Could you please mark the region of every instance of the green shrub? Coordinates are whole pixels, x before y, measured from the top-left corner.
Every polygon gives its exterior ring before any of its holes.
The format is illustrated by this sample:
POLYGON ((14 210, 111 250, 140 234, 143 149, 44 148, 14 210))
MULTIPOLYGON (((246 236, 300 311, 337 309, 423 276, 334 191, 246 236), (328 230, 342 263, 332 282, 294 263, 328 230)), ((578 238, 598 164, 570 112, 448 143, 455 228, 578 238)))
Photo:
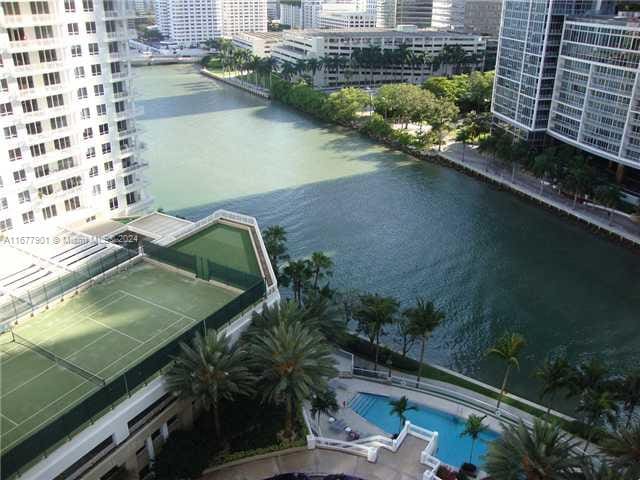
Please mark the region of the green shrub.
POLYGON ((385 139, 389 138, 393 131, 391 127, 384 119, 381 115, 377 113, 373 113, 369 119, 359 128, 361 132, 374 138, 381 139, 385 139))

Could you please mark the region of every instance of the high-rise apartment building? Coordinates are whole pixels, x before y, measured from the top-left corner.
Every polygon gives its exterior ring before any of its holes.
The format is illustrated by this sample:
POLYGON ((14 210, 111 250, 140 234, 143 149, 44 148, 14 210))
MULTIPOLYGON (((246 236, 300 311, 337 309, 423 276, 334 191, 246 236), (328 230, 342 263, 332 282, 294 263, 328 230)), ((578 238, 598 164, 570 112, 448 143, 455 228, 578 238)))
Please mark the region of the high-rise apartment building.
POLYGON ((564 142, 622 165, 640 168, 640 23, 638 18, 571 17, 565 21, 548 128, 549 135, 564 142))
POLYGON ((376 27, 381 28, 394 28, 399 25, 413 25, 419 28, 426 28, 431 27, 433 4, 433 0, 378 0, 376 7, 376 27))
POLYGON ((158 27, 164 36, 176 42, 182 47, 198 46, 208 40, 222 36, 229 37, 242 32, 267 32, 267 0, 155 0, 155 10, 158 27))
POLYGON ((444 29, 462 29, 464 26, 465 4, 466 0, 433 0, 432 20, 431 25, 433 28, 444 29))
POLYGON ((564 20, 567 16, 585 14, 597 6, 598 0, 505 0, 503 4, 500 37, 498 49, 492 108, 495 119, 522 139, 541 140, 546 130, 548 121, 564 20))
POLYGON ((133 215, 150 208, 152 200, 145 192, 144 164, 139 157, 140 143, 137 138, 128 41, 134 34, 127 23, 135 16, 132 1, 50 1, 6 1, 1 3, 0 35, 0 120, 2 131, 0 154, 0 231, 4 232, 26 226, 61 225, 81 221, 133 215))
POLYGON ((503 0, 466 0, 464 7, 464 29, 470 32, 489 35, 497 37, 500 30, 500 24, 502 4, 503 0))

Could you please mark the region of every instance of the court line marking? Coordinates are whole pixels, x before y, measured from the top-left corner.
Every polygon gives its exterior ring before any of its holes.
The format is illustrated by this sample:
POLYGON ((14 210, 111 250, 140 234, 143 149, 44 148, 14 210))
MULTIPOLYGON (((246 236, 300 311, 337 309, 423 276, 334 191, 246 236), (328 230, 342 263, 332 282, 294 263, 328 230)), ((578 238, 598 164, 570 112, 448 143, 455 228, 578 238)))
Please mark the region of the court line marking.
MULTIPOLYGON (((45 374, 45 373, 59 365, 57 362, 53 365, 52 365, 11 390, 3 393, 0 397, 0 399, 4 398, 15 391, 39 377, 45 374)), ((65 360, 69 361, 68 359, 80 352, 86 349, 107 335, 108 335, 112 332, 106 332, 98 337, 93 341, 85 345, 81 348, 66 356, 62 357, 65 360)), ((65 371, 78 375, 77 373, 69 370, 61 366, 65 371)), ((28 347, 24 346, 22 347, 29 349, 28 347)))
POLYGON ((124 332, 123 332, 116 328, 110 326, 98 320, 97 320, 90 316, 87 316, 86 318, 105 328, 122 335, 134 341, 139 344, 143 344, 143 341, 140 340, 124 332))
MULTIPOLYGON (((87 320, 88 316, 84 316, 81 318, 73 321, 62 328, 57 330, 55 335, 48 338, 52 339, 56 339, 61 336, 62 332, 63 332, 72 327, 87 320)), ((116 294, 122 292, 119 290, 114 292, 71 315, 71 319, 75 317, 87 310, 98 305, 102 301, 116 294)), ((102 305, 97 311, 99 311, 124 298, 124 296, 122 295, 117 298, 110 301, 106 304, 102 305)), ((21 351, 21 352, 5 361, 2 362, 5 366, 12 361, 25 353, 25 351, 21 351)), ((32 342, 40 345, 38 346, 43 346, 40 342, 32 342)), ((27 351, 31 351, 28 348, 27 351)))
POLYGON ((126 291, 118 290, 126 295, 127 295, 154 306, 167 311, 179 317, 183 317, 188 319, 193 322, 198 322, 200 321, 183 313, 176 311, 147 299, 128 292, 126 291))
POLYGON ((0 417, 1 416, 13 424, 13 425, 18 426, 19 424, 15 422, 10 418, 6 415, 2 413, 0 413, 0 417))
MULTIPOLYGON (((49 423, 54 419, 69 411, 87 397, 91 393, 96 391, 92 389, 84 395, 80 397, 68 407, 62 410, 59 414, 50 417, 45 421, 39 424, 23 434, 19 439, 5 446, 5 451, 29 436, 34 431, 49 423)), ((80 376, 85 381, 79 384, 75 387, 43 407, 25 419, 16 426, 2 433, 4 435, 9 433, 45 410, 55 403, 66 397, 84 385, 89 384, 96 385, 80 376)), ((175 325, 184 318, 189 318, 185 316, 182 316, 146 341, 150 341, 158 335, 175 325)), ((109 364, 99 371, 98 375, 111 366, 121 360, 121 356, 109 364)), ((109 379, 119 375, 133 364, 129 363, 125 367, 109 377, 109 379)), ((187 325, 184 329, 180 330, 178 334, 182 333, 193 325, 187 325)), ((130 353, 136 350, 144 344, 144 343, 127 352, 130 353)))

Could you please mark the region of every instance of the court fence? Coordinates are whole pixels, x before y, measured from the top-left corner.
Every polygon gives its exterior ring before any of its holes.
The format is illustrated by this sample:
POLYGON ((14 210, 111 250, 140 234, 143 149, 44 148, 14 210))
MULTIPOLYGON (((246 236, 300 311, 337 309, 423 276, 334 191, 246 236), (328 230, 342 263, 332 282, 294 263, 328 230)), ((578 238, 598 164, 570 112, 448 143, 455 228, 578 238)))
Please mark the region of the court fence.
POLYGON ((20 291, 16 294, 4 294, 0 299, 0 324, 4 324, 18 319, 25 315, 34 314, 36 310, 50 305, 54 302, 75 291, 86 282, 93 280, 99 280, 101 275, 115 267, 131 259, 137 255, 137 251, 121 248, 117 248, 112 251, 97 255, 95 258, 80 266, 68 267, 65 273, 58 274, 51 272, 43 277, 43 282, 33 288, 20 291))
POLYGON ((246 311, 264 298, 266 290, 264 281, 260 279, 240 295, 201 321, 191 327, 169 343, 151 354, 119 376, 107 380, 106 385, 93 391, 57 418, 42 427, 1 455, 0 463, 0 478, 8 478, 49 452, 55 446, 104 413, 113 405, 124 399, 162 372, 179 352, 181 342, 190 343, 198 332, 204 332, 208 330, 219 330, 230 324, 233 319, 246 311))
POLYGON ((144 253, 152 258, 189 272, 206 281, 212 280, 244 290, 250 288, 260 280, 260 277, 225 266, 216 263, 207 258, 200 256, 196 256, 181 252, 173 248, 161 246, 151 242, 142 240, 142 245, 144 253))

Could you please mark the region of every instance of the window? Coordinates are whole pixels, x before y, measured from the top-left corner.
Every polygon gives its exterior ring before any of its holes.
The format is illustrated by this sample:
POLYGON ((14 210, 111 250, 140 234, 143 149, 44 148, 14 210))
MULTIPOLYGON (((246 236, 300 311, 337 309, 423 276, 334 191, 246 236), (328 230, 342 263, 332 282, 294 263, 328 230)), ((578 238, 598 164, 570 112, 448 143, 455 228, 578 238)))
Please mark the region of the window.
POLYGON ((124 177, 124 185, 127 186, 131 185, 134 181, 133 174, 129 174, 124 177))
POLYGON ((95 96, 103 96, 104 94, 104 87, 101 83, 100 85, 94 85, 94 92, 95 96))
POLYGON ((3 198, 0 198, 0 210, 4 210, 8 208, 8 203, 6 198, 5 197, 1 197, 3 198))
POLYGON ((19 28, 9 28, 8 27, 7 32, 9 39, 9 41, 13 42, 14 41, 21 41, 26 40, 26 36, 24 30, 25 29, 21 27, 19 28))
POLYGON ((5 139, 17 138, 17 130, 16 126, 9 126, 11 127, 6 127, 2 130, 4 130, 4 135, 5 139))
POLYGON ((2 2, 3 13, 6 15, 19 15, 20 13, 19 3, 17 2, 10 2, 6 1, 8 2, 2 2))
POLYGON ((115 179, 109 179, 111 180, 107 180, 107 190, 113 190, 116 188, 116 184, 115 179))
POLYGON ((87 89, 86 87, 82 87, 77 90, 77 96, 78 100, 86 99, 88 96, 87 89))
POLYGON ((115 54, 119 52, 119 48, 118 43, 117 41, 113 41, 108 43, 108 50, 110 54, 115 54))
POLYGON ((45 146, 44 142, 39 144, 31 145, 30 148, 30 152, 32 157, 37 157, 45 154, 46 152, 45 146))
POLYGON ((110 69, 112 74, 117 74, 121 72, 121 62, 117 61, 115 62, 110 63, 110 69))
POLYGON ((99 125, 99 134, 101 135, 105 135, 109 133, 109 128, 107 123, 99 125))
POLYGON ((67 135, 67 137, 64 137, 57 139, 54 140, 54 146, 56 150, 62 150, 70 147, 71 145, 70 139, 67 135))
POLYGON ((92 188, 92 192, 94 196, 97 196, 101 194, 101 186, 99 185, 94 185, 92 188))
POLYGON ((95 22, 91 21, 90 22, 86 22, 85 26, 87 35, 88 34, 95 34, 96 32, 96 26, 95 22))
POLYGON ((40 62, 42 63, 46 63, 50 62, 57 61, 57 54, 55 49, 49 49, 45 50, 40 50, 38 53, 40 62))
POLYGON ((18 195, 18 200, 20 204, 27 203, 29 203, 31 201, 30 194, 28 190, 24 190, 26 191, 19 192, 18 195))
POLYGON ((99 48, 97 43, 92 43, 88 45, 89 47, 89 55, 98 55, 99 51, 99 48))
POLYGON ((0 232, 2 232, 13 229, 12 228, 12 220, 10 219, 6 219, 4 220, 0 220, 0 232))
POLYGON ((24 224, 28 224, 34 222, 34 215, 33 211, 30 211, 22 214, 22 219, 24 224))
POLYGON ((38 190, 38 194, 39 198, 45 197, 53 194, 53 185, 50 184, 43 187, 39 187, 38 190))
POLYGON ((30 63, 30 58, 28 53, 26 52, 22 52, 18 53, 13 53, 12 55, 12 59, 15 66, 29 65, 30 63))
POLYGON ((24 77, 18 77, 17 80, 18 86, 20 90, 29 89, 30 89, 34 88, 34 84, 33 77, 31 76, 26 76, 24 77))
POLYGON ((61 186, 63 190, 68 190, 72 188, 74 188, 81 185, 81 177, 77 176, 76 177, 72 177, 61 181, 61 186))
POLYGON ((107 161, 109 162, 105 162, 104 165, 105 172, 108 172, 113 171, 114 168, 113 163, 112 161, 107 161))
POLYGON ((127 205, 132 205, 130 204, 136 203, 137 199, 136 198, 136 192, 131 192, 126 194, 126 201, 127 205))
POLYGON ((52 26, 35 26, 34 28, 36 39, 42 39, 53 38, 53 30, 52 26))
POLYGON ((68 169, 73 167, 74 165, 74 161, 72 157, 69 157, 64 159, 58 160, 58 171, 60 171, 68 169))
POLYGON ((96 105, 96 107, 97 115, 100 116, 106 115, 107 110, 106 108, 106 104, 98 104, 100 105, 96 105))
POLYGON ((76 11, 75 0, 65 0, 64 2, 65 12, 70 13, 72 13, 76 11))
POLYGON ((109 199, 109 205, 111 210, 119 209, 118 208, 118 201, 117 197, 112 197, 114 198, 109 199))
POLYGON ((35 121, 37 122, 33 122, 26 124, 26 128, 28 135, 36 135, 42 133, 43 131, 42 125, 40 121, 35 121))
POLYGON ((19 148, 13 148, 15 149, 10 149, 8 152, 9 160, 12 161, 17 161, 22 159, 21 149, 19 148))
POLYGON ((49 6, 47 1, 31 1, 30 4, 31 9, 31 13, 34 15, 41 14, 49 14, 49 6))
POLYGON ((80 35, 79 34, 79 27, 78 23, 69 23, 68 26, 68 32, 70 36, 80 35))
POLYGON ((88 139, 93 138, 93 132, 91 127, 88 127, 83 130, 83 140, 87 140, 88 139))
POLYGON ((122 160, 122 168, 124 169, 129 168, 132 164, 132 162, 131 157, 127 157, 123 159, 122 160))
POLYGON ((26 181, 26 173, 24 169, 20 169, 22 170, 14 171, 13 173, 14 183, 20 183, 24 181, 26 181))
POLYGON ((45 165, 38 166, 34 169, 36 178, 39 178, 50 175, 50 169, 48 164, 43 164, 45 165))
POLYGON ((61 83, 60 74, 59 72, 49 72, 51 73, 47 73, 43 74, 43 81, 45 85, 45 86, 49 86, 59 84, 61 83))
POLYGON ((92 166, 89 171, 89 177, 94 177, 98 175, 98 167, 96 166, 92 166))
POLYGON ((56 95, 48 96, 46 99, 48 108, 55 108, 64 105, 64 101, 63 96, 62 94, 58 94, 56 95))
POLYGON ((85 78, 85 70, 83 66, 78 66, 74 68, 74 75, 76 79, 85 78))
POLYGON ((13 111, 11 103, 3 103, 5 104, 0 104, 0 116, 6 116, 13 115, 13 111))
POLYGON ((86 159, 95 158, 96 154, 95 147, 89 147, 86 152, 86 159))
POLYGON ((67 127, 67 120, 66 116, 58 116, 60 117, 55 117, 50 119, 51 127, 51 129, 57 129, 67 127))
POLYGON ((125 102, 123 101, 119 101, 115 103, 115 109, 116 113, 120 113, 125 111, 126 109, 125 102))
POLYGON ((21 102, 23 113, 28 113, 38 111, 38 103, 36 99, 30 99, 21 102))
POLYGON ((42 213, 45 220, 52 218, 56 216, 57 216, 57 210, 55 205, 51 205, 42 209, 42 213))
POLYGON ((99 64, 93 64, 95 65, 91 65, 91 68, 92 76, 100 76, 101 74, 101 65, 99 64))
POLYGON ((117 122, 117 128, 118 132, 123 132, 127 130, 127 122, 126 120, 122 120, 117 122))
POLYGON ((71 211, 76 209, 80 207, 80 203, 79 198, 80 197, 76 196, 72 198, 64 201, 66 211, 71 211))
POLYGON ((71 51, 72 57, 79 57, 82 55, 81 46, 82 45, 75 45, 71 46, 71 51))
POLYGON ((104 143, 106 144, 102 144, 102 155, 107 154, 111 152, 111 144, 109 143, 104 143))
POLYGON ((114 82, 113 85, 112 84, 114 94, 124 93, 124 86, 123 82, 114 82))
POLYGON ((85 120, 90 118, 91 116, 91 115, 89 107, 85 107, 81 109, 81 119, 85 120))
POLYGON ((8 90, 8 83, 7 79, 0 79, 0 91, 3 92, 7 92, 8 90))
POLYGON ((83 7, 83 11, 86 12, 93 12, 94 7, 93 4, 93 0, 84 0, 82 1, 83 7))

